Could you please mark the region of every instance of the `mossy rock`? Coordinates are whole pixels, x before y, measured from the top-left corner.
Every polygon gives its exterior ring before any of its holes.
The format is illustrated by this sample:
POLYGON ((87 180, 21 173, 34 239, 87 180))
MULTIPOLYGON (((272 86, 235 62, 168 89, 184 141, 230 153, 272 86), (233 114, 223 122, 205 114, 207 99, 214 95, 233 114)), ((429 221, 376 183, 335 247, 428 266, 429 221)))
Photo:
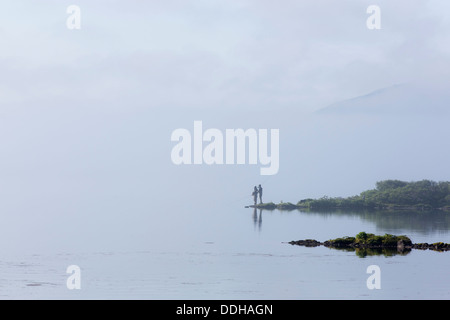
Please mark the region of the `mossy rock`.
POLYGON ((297 209, 297 206, 296 205, 289 202, 285 203, 281 202, 283 203, 281 203, 277 205, 277 209, 284 210, 292 210, 297 209))
POLYGON ((254 206, 250 206, 250 207, 254 207, 260 209, 272 210, 276 209, 277 205, 275 203, 271 202, 267 203, 258 204, 254 206))
POLYGON ((349 246, 356 242, 354 237, 341 237, 343 238, 338 238, 329 240, 325 242, 325 245, 330 246, 340 247, 343 246, 349 246))

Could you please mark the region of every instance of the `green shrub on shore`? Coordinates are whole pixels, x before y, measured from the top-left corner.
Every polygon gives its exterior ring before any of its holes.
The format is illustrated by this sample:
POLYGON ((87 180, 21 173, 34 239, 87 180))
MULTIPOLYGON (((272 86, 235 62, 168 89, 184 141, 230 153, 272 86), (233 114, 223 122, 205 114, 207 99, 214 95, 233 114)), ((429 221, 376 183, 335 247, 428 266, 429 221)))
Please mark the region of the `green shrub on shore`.
POLYGON ((297 204, 298 207, 313 209, 329 209, 333 208, 342 209, 393 209, 430 210, 438 208, 445 210, 450 210, 450 182, 437 182, 429 180, 425 180, 413 182, 407 182, 396 180, 384 180, 376 183, 376 189, 369 190, 362 192, 358 195, 345 198, 339 197, 331 197, 325 196, 318 199, 311 199, 311 198, 300 200, 297 204))

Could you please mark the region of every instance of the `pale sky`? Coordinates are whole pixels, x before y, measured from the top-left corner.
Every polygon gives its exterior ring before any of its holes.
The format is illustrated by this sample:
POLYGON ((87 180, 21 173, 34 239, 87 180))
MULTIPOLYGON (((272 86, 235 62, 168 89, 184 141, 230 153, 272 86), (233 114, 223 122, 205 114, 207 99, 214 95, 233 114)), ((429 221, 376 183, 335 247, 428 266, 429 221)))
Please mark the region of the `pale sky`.
POLYGON ((421 78, 433 80, 439 77, 448 77, 449 64, 450 4, 442 0, 428 1, 285 1, 281 2, 253 0, 231 1, 185 1, 80 1, 76 3, 61 1, 5 1, 0 14, 0 32, 1 40, 0 65, 2 72, 0 87, 0 102, 27 102, 41 100, 67 100, 76 97, 103 101, 107 103, 121 99, 155 108, 161 107, 198 108, 280 108, 287 107, 309 112, 326 106, 337 101, 365 94, 380 88, 421 78), (68 30, 66 26, 66 8, 71 4, 77 4, 81 10, 81 30, 68 30), (377 4, 381 10, 381 30, 367 30, 367 6, 377 4))

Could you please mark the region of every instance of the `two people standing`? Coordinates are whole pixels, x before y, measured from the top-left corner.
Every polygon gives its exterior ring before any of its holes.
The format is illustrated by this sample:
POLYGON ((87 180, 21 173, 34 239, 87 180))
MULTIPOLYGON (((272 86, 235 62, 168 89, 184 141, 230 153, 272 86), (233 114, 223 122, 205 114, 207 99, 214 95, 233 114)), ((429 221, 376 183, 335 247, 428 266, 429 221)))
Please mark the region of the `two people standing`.
POLYGON ((257 199, 259 194, 260 204, 262 204, 262 197, 263 189, 260 184, 258 187, 254 186, 254 190, 252 194, 252 195, 254 199, 254 205, 258 204, 257 203, 257 199))

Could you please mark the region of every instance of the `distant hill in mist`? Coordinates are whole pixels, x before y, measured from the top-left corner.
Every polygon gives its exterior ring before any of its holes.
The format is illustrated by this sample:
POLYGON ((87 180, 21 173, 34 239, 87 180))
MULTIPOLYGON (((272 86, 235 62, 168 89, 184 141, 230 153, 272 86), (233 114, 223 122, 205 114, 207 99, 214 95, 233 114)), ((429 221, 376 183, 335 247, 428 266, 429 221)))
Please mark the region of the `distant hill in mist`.
POLYGON ((450 94, 448 89, 442 86, 438 87, 434 87, 429 84, 422 85, 420 84, 402 84, 376 90, 368 94, 335 103, 316 112, 319 114, 331 114, 335 115, 358 114, 391 115, 440 115, 450 113, 450 94))

